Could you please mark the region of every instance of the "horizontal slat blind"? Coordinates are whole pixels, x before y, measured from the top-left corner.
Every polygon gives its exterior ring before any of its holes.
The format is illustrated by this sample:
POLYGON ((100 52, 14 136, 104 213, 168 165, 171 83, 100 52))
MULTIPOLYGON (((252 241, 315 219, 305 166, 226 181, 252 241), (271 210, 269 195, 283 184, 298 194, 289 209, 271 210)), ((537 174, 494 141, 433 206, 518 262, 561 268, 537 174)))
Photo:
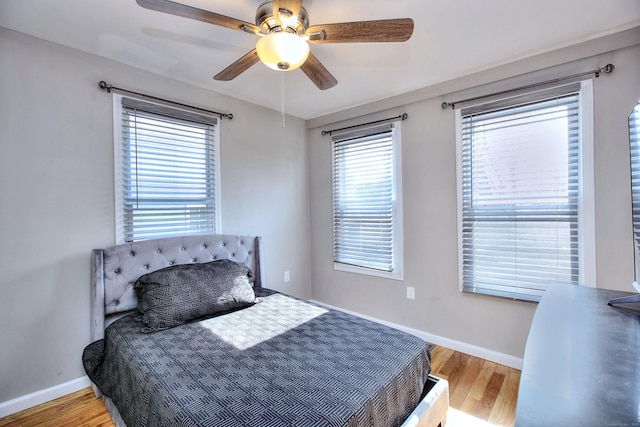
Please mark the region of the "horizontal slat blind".
POLYGON ((333 218, 334 262, 390 272, 394 269, 393 248, 394 207, 393 178, 393 126, 388 124, 333 137, 333 218))
POLYGON ((462 111, 462 282, 464 291, 528 300, 538 300, 546 288, 555 283, 577 283, 579 278, 578 221, 580 121, 578 92, 566 95, 488 111, 476 108, 471 114, 462 111))
MULTIPOLYGON (((629 117, 629 128, 631 167, 632 203, 633 222, 634 236, 637 254, 640 249, 640 101, 635 107, 629 117)), ((636 280, 638 280, 638 276, 640 272, 636 272, 636 280)), ((636 259, 636 264, 639 262, 636 259)))
POLYGON ((123 98, 122 119, 122 151, 124 239, 130 241, 189 234, 211 233, 215 231, 215 155, 213 140, 217 119, 211 117, 127 98, 123 98))

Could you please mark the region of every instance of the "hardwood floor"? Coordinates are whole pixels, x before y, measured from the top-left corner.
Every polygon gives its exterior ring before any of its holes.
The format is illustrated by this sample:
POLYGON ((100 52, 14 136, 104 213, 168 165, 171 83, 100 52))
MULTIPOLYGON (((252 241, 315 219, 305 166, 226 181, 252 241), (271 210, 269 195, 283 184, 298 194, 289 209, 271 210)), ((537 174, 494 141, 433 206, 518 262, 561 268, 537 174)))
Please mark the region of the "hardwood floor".
MULTIPOLYGON (((450 407, 447 417, 446 427, 477 427, 514 426, 515 411, 520 372, 514 369, 435 345, 432 353, 432 374, 449 381, 450 407)), ((87 388, 16 414, 0 419, 0 427, 15 426, 25 427, 46 426, 93 427, 101 426, 108 427, 114 426, 101 400, 96 398, 91 389, 87 388)))
POLYGON ((451 350, 437 345, 432 351, 432 374, 449 381, 449 411, 447 415, 447 427, 469 427, 514 426, 515 412, 520 375, 520 371, 515 369, 451 350))
POLYGON ((47 426, 66 427, 115 427, 101 399, 96 398, 91 388, 87 388, 23 411, 0 419, 0 426, 41 427, 47 426))

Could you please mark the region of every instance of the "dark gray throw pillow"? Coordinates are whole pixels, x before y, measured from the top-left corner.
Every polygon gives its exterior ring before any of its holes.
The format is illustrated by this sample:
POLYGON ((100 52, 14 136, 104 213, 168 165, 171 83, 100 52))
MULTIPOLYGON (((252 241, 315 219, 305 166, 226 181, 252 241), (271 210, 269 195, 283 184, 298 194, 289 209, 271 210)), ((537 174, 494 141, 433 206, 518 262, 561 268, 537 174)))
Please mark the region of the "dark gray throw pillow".
POLYGON ((250 269, 244 265, 228 260, 218 260, 213 262, 172 266, 141 276, 134 285, 138 296, 138 310, 143 314, 143 321, 150 330, 161 330, 176 326, 197 318, 249 305, 255 302, 255 294, 249 281, 250 269))

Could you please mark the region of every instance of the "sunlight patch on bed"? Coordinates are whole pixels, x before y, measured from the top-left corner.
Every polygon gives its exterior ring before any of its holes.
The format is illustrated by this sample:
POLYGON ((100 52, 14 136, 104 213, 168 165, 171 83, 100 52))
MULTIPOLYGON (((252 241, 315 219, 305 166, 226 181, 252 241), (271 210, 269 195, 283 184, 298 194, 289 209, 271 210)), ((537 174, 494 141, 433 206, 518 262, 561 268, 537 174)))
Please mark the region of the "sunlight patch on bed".
POLYGON ((255 305, 249 308, 241 310, 218 317, 201 321, 200 325, 226 342, 241 350, 245 350, 293 329, 329 311, 325 309, 281 294, 276 294, 264 298, 264 302, 255 305), (286 316, 281 315, 286 312, 286 316))

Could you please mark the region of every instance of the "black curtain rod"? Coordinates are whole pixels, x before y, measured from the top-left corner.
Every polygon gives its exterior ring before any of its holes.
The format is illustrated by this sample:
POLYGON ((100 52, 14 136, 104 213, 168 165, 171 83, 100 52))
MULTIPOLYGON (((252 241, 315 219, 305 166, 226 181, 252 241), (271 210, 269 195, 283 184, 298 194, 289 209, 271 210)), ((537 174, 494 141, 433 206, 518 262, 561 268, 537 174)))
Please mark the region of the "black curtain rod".
POLYGON ((613 64, 608 64, 603 67, 595 70, 555 79, 508 90, 503 91, 485 96, 476 97, 454 102, 443 102, 441 105, 442 109, 455 108, 455 105, 461 103, 465 103, 474 101, 489 97, 497 96, 514 92, 546 85, 580 77, 587 75, 594 74, 596 78, 600 76, 600 73, 611 73, 615 67, 613 64))
POLYGON ((233 119, 233 114, 229 113, 222 113, 214 111, 192 106, 174 101, 169 100, 145 94, 125 89, 119 88, 105 82, 106 81, 101 81, 97 84, 101 89, 106 90, 109 94, 112 90, 115 91, 135 95, 179 106, 195 110, 217 115, 222 119, 223 118, 233 119))
POLYGON ((323 136, 329 134, 330 136, 332 132, 340 131, 355 128, 369 125, 374 124, 400 119, 403 121, 407 119, 409 114, 404 113, 398 116, 379 120, 365 123, 346 127, 335 129, 330 130, 326 131, 324 129, 321 133, 323 136))

